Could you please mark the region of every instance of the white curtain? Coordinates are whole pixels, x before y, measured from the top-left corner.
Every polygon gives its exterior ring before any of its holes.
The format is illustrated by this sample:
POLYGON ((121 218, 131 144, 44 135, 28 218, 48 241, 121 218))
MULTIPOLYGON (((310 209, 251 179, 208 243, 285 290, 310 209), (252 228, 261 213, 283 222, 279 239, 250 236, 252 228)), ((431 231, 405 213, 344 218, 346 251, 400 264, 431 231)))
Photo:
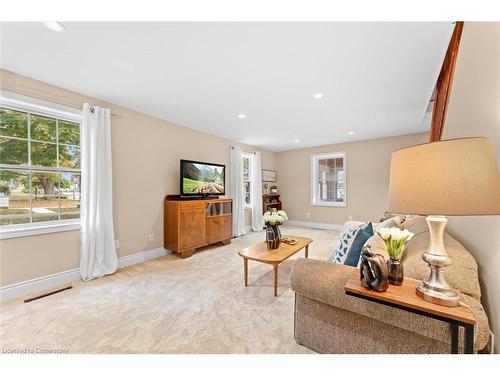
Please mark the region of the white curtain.
POLYGON ((244 219, 243 194, 243 163, 242 159, 243 153, 242 149, 238 147, 231 147, 231 193, 233 201, 233 236, 240 236, 246 234, 245 230, 244 219))
POLYGON ((252 166, 251 181, 251 192, 253 205, 252 212, 252 231, 260 231, 263 229, 263 225, 262 198, 262 194, 261 161, 261 156, 260 152, 255 151, 253 154, 252 166))
POLYGON ((80 272, 82 280, 89 280, 113 273, 117 270, 118 262, 116 251, 114 247, 114 240, 112 194, 111 131, 110 110, 105 108, 93 107, 86 103, 84 103, 81 130, 81 245, 80 272))

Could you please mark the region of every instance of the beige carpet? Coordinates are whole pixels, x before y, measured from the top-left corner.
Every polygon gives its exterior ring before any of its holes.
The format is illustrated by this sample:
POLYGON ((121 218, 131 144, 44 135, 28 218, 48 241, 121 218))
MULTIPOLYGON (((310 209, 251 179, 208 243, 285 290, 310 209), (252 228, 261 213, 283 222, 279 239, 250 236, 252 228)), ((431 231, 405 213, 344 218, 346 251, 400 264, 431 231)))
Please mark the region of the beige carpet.
MULTIPOLYGON (((243 286, 243 261, 237 254, 238 250, 264 238, 262 233, 252 233, 232 241, 231 245, 210 247, 185 260, 171 255, 122 269, 112 276, 86 283, 76 283, 74 289, 25 304, 20 299, 0 305, 0 351, 28 348, 35 349, 56 349, 77 353, 310 353, 308 349, 296 344, 293 338, 293 312, 294 294, 288 286, 290 270, 296 258, 304 256, 303 250, 279 266, 279 297, 273 297, 273 278, 271 266, 249 261, 249 288, 243 286)), ((309 252, 311 258, 324 259, 329 255, 338 237, 338 232, 285 226, 282 233, 308 236, 314 239, 309 252)))

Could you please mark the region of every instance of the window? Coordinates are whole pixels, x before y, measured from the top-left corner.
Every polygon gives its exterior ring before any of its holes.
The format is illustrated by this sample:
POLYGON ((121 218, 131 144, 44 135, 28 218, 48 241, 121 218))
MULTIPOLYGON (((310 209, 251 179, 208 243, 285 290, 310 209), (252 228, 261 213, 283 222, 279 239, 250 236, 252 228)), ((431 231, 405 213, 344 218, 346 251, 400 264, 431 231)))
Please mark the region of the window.
POLYGON ((243 153, 243 161, 242 159, 243 167, 243 193, 244 207, 249 209, 252 205, 251 192, 251 188, 252 159, 253 159, 252 154, 243 153))
POLYGON ((3 235, 11 229, 23 229, 79 221, 80 213, 80 115, 68 113, 30 102, 21 102, 17 100, 10 100, 4 96, 0 96, 0 228, 3 235))
POLYGON ((326 206, 331 206, 346 207, 346 181, 345 177, 346 169, 346 152, 337 152, 339 153, 317 154, 311 156, 311 205, 326 206))

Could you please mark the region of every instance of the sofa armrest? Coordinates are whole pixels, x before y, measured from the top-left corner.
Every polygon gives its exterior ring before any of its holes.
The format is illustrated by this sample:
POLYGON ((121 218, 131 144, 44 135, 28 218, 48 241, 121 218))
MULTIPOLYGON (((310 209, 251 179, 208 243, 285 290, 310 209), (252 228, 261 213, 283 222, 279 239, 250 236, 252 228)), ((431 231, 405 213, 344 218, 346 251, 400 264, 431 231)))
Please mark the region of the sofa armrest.
MULTIPOLYGON (((348 266, 318 260, 301 258, 296 261, 291 273, 290 282, 291 288, 298 294, 307 298, 327 304, 337 308, 347 310, 427 337, 447 343, 451 341, 450 327, 447 323, 388 306, 345 294, 344 286, 353 274, 359 272, 359 269, 348 266)), ((487 318, 481 305, 473 307, 474 314, 478 320, 475 332, 475 350, 482 349, 486 344, 484 334, 484 319, 487 327, 487 318)), ((472 301, 468 300, 470 306, 472 301)))
POLYGON ((290 276, 290 287, 297 293, 314 300, 338 307, 345 306, 344 286, 353 273, 357 269, 350 266, 318 260, 303 258, 299 258, 295 263, 290 276))

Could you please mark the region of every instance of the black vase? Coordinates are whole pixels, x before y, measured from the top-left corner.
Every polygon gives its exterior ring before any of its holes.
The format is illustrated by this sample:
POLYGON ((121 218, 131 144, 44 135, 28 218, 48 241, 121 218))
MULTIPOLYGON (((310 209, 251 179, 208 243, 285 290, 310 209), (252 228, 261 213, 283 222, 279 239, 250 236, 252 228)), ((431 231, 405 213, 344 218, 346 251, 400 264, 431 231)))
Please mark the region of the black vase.
POLYGON ((273 250, 278 249, 281 241, 281 233, 278 225, 269 225, 269 223, 266 227, 266 237, 267 247, 269 250, 273 250))
POLYGON ((387 259, 388 275, 388 280, 390 284, 398 286, 402 285, 404 277, 404 269, 403 265, 400 261, 391 259, 387 259))

